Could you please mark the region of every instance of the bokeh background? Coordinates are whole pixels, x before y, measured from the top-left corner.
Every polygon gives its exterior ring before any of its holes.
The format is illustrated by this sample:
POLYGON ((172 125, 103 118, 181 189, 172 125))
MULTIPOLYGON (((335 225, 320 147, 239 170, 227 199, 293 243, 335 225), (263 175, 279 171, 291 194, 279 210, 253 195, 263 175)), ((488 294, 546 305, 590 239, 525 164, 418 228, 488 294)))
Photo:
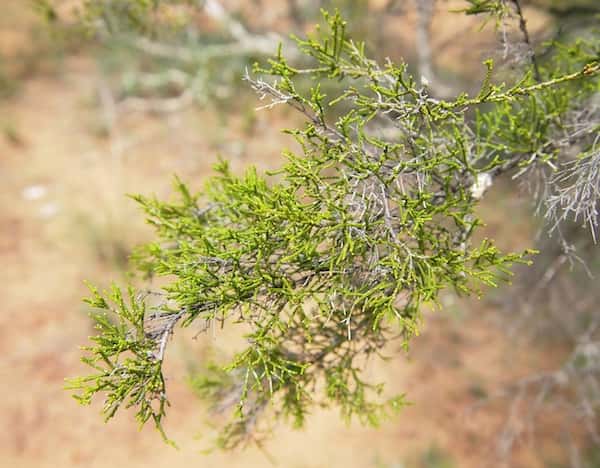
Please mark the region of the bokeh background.
MULTIPOLYGON (((209 48, 235 42, 235 24, 243 25, 246 33, 275 47, 279 37, 310 32, 318 20, 320 7, 339 7, 350 23, 352 36, 366 39, 375 58, 405 59, 416 73, 419 68, 418 15, 413 1, 222 0, 223 12, 207 11, 192 2, 174 2, 157 13, 152 24, 137 24, 120 11, 118 0, 112 14, 83 21, 78 15, 79 0, 40 2, 2 0, 0 7, 0 345, 0 467, 250 467, 267 466, 298 467, 563 467, 577 459, 586 467, 600 467, 600 453, 577 421, 553 406, 529 415, 539 393, 522 383, 562 366, 573 350, 573 338, 562 328, 595 308, 594 281, 566 267, 552 277, 552 289, 535 290, 556 257, 541 255, 538 269, 517 270, 514 283, 489 292, 480 300, 460 300, 449 293, 442 295, 442 310, 426 312, 425 327, 408 354, 396 348, 386 350, 391 359, 368 371, 394 391, 405 392, 413 405, 377 430, 342 423, 335 411, 316 410, 302 432, 279 426, 263 445, 235 452, 204 454, 219 421, 197 398, 187 381, 199 362, 210 354, 228 352, 228 332, 193 340, 193 329, 180 334, 169 350, 167 373, 172 403, 166 422, 167 433, 179 443, 179 451, 167 446, 150 426, 139 430, 131 414, 124 412, 105 425, 100 415, 101 401, 83 409, 64 388, 64 379, 85 373, 79 348, 93 331, 83 299, 86 294, 85 279, 102 286, 132 280, 126 260, 133 247, 153 236, 128 192, 170 198, 174 173, 199 190, 219 155, 230 160, 235 172, 253 164, 261 170, 278 168, 282 149, 295 147, 293 141, 280 130, 297 125, 299 117, 284 107, 257 111, 260 102, 241 78, 245 67, 265 57, 264 50, 227 48, 207 59, 209 48), (574 283, 587 292, 578 294, 574 283)), ((430 42, 437 87, 450 94, 475 88, 484 70, 481 61, 490 56, 504 64, 506 74, 519 63, 511 63, 492 23, 483 28, 481 19, 454 13, 464 2, 437 0, 431 19, 430 42)), ((516 250, 546 242, 527 191, 508 179, 495 185, 480 207, 487 236, 494 237, 502 248, 516 250)), ((582 32, 597 20, 598 1, 523 1, 528 24, 535 41, 582 32)), ((578 391, 566 387, 565 398, 578 391)))

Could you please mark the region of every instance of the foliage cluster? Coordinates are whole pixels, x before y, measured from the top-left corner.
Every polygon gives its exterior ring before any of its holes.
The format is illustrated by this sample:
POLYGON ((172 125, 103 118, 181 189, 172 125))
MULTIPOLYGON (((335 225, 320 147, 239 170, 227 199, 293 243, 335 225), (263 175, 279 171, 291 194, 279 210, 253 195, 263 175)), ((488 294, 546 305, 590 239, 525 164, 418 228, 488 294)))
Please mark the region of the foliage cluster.
MULTIPOLYGON (((287 104, 305 116, 304 127, 288 130, 302 148, 301 154, 285 151, 286 164, 274 174, 261 175, 252 169, 236 177, 222 161, 203 192, 193 193, 177 179, 178 200, 169 203, 151 197, 135 196, 156 231, 157 241, 139 248, 134 259, 140 271, 166 277, 170 282, 149 301, 145 293, 130 290, 125 301, 119 287, 106 294, 94 289, 90 304, 102 311, 94 315, 98 330, 85 360, 93 369, 93 374, 70 382, 84 404, 97 394, 105 395, 105 416, 110 419, 121 405, 135 407, 141 424, 152 419, 159 429, 168 403, 162 368, 167 343, 176 326, 200 325, 206 328, 236 324, 244 331, 247 345, 226 366, 214 366, 195 384, 202 396, 213 400, 216 408, 233 414, 218 440, 221 447, 233 447, 254 437, 265 412, 301 426, 313 405, 338 406, 343 417, 373 424, 405 404, 403 395, 385 399, 382 385, 365 379, 365 365, 372 356, 381 356, 387 342, 397 339, 406 347, 419 330, 422 307, 432 305, 445 287, 466 295, 506 278, 512 263, 525 261, 528 253, 501 253, 490 239, 474 240, 480 221, 474 209, 485 191, 500 174, 552 174, 596 158, 598 126, 581 117, 600 90, 600 44, 596 38, 571 44, 551 44, 552 57, 542 64, 531 62, 513 82, 495 82, 493 62, 486 61, 487 73, 478 93, 442 101, 408 74, 406 63, 378 63, 366 57, 364 44, 347 38, 340 14, 325 14, 326 26, 307 39, 295 39, 304 60, 302 67, 288 63, 281 48, 267 66, 257 66, 247 79, 268 107, 287 104), (296 83, 308 80, 314 84, 306 93, 296 83)), ((561 193, 562 178, 556 179, 556 193, 561 193)))

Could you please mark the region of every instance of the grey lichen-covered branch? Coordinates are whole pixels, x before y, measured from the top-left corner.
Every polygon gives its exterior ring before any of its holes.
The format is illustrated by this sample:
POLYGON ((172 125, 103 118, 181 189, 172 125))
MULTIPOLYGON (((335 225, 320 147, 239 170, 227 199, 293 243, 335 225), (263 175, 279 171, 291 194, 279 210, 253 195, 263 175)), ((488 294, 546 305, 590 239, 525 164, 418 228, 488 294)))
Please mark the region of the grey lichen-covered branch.
POLYGON ((566 162, 562 167, 551 176, 550 183, 553 191, 545 201, 547 208, 545 215, 552 224, 551 229, 555 229, 562 222, 568 219, 587 225, 595 243, 597 239, 599 223, 600 197, 600 124, 595 124, 595 130, 596 134, 590 150, 578 155, 577 159, 566 162))

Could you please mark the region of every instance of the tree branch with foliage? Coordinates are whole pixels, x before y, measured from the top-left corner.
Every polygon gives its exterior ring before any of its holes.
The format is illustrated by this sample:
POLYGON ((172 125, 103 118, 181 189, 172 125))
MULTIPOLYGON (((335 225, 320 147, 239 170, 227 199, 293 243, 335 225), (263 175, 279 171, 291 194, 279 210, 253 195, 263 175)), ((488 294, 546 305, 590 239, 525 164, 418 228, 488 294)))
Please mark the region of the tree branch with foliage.
MULTIPOLYGON (((193 194, 178 178, 175 185, 180 198, 173 203, 135 195, 158 239, 138 249, 133 259, 140 271, 168 278, 168 284, 149 299, 130 288, 125 301, 119 287, 106 294, 94 289, 88 303, 101 311, 93 315, 98 332, 83 361, 93 368, 91 375, 70 381, 82 404, 101 394, 105 397, 104 415, 110 419, 121 406, 135 407, 140 424, 152 420, 160 429, 169 402, 162 370, 168 340, 176 328, 194 324, 238 326, 245 334, 246 346, 224 366, 206 365, 207 374, 194 383, 200 394, 231 415, 217 442, 226 449, 255 438, 260 421, 283 418, 299 428, 314 405, 337 406, 345 420, 355 418, 373 425, 406 403, 403 395, 385 398, 382 384, 365 378, 365 363, 382 354, 388 342, 398 339, 406 349, 420 329, 422 308, 436 305, 441 290, 450 289, 461 295, 475 294, 508 278, 512 263, 526 262, 530 252, 502 253, 490 239, 476 240, 481 221, 474 210, 485 191, 501 174, 557 169, 565 152, 557 135, 567 136, 569 119, 600 91, 599 41, 557 47, 547 64, 534 63, 514 83, 496 82, 492 61, 486 62, 487 72, 479 93, 446 100, 435 99, 407 71, 406 63, 378 63, 368 58, 365 44, 346 38, 344 22, 338 14, 324 14, 326 26, 307 39, 295 39, 304 60, 302 67, 289 64, 281 48, 267 66, 257 66, 247 79, 268 108, 285 103, 305 117, 304 127, 288 130, 301 147, 300 153, 284 152, 286 164, 276 172, 263 175, 252 169, 237 177, 223 160, 202 192, 193 194)), ((592 150, 588 132, 571 133, 580 145, 582 158, 592 150)))

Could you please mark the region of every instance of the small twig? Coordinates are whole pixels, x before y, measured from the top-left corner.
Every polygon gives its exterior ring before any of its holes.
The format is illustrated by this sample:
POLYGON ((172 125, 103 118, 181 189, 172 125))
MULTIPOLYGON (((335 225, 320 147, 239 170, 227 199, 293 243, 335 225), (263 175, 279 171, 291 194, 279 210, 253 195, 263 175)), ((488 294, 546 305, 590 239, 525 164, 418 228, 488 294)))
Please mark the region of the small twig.
POLYGON ((542 78, 540 72, 536 54, 530 38, 524 15, 521 7, 520 0, 511 0, 515 7, 519 20, 519 27, 523 35, 525 43, 529 49, 530 59, 532 65, 534 70, 534 77, 537 82, 541 82, 542 78))
POLYGON ((179 312, 174 314, 160 314, 153 320, 164 320, 164 324, 161 324, 160 329, 146 334, 152 338, 156 336, 157 338, 158 349, 154 357, 155 357, 156 361, 162 362, 163 361, 168 339, 172 334, 175 326, 187 311, 184 309, 179 312))

